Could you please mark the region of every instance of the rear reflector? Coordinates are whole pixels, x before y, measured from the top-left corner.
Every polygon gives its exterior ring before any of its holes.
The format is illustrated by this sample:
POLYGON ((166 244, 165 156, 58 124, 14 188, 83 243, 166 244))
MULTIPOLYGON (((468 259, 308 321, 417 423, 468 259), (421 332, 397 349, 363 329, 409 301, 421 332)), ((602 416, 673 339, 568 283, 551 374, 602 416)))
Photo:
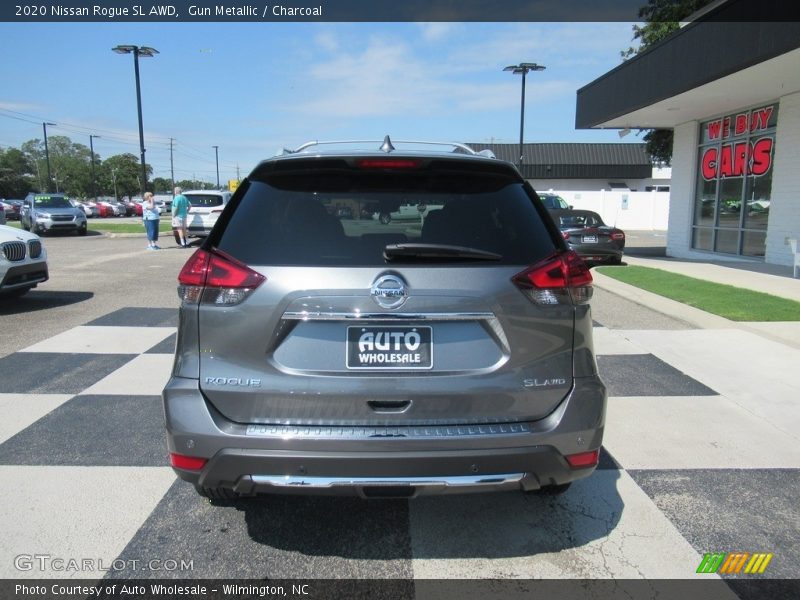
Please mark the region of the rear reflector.
POLYGON ((573 250, 564 253, 554 255, 519 273, 512 278, 513 283, 524 292, 533 303, 544 305, 573 304, 585 304, 592 298, 592 276, 586 263, 573 250))
POLYGON ((189 259, 179 274, 179 295, 183 302, 190 304, 204 303, 225 306, 237 305, 265 281, 266 277, 255 271, 243 263, 221 251, 216 249, 209 251, 199 248, 189 259))
POLYGON ((599 459, 599 449, 592 451, 570 455, 565 456, 565 457, 571 468, 585 468, 598 465, 599 459))
POLYGON ((202 469, 207 462, 207 459, 198 457, 192 457, 174 453, 170 453, 170 463, 172 467, 188 470, 198 471, 202 469))
POLYGON ((421 161, 410 159, 361 159, 356 162, 356 164, 359 168, 366 169, 413 169, 421 167, 421 161))

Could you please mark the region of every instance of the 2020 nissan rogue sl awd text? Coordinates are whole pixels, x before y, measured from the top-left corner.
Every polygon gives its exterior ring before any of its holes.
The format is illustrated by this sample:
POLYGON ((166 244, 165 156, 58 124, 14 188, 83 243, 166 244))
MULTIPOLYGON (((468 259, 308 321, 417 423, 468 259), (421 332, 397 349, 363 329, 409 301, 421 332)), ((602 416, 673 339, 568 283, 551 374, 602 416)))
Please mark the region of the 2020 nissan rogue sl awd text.
POLYGON ((419 144, 395 147, 387 137, 380 149, 354 150, 349 145, 316 143, 261 162, 241 184, 208 237, 179 274, 179 329, 173 373, 163 392, 170 459, 175 472, 208 498, 225 499, 262 493, 356 493, 366 497, 407 497, 430 493, 517 489, 562 491, 574 480, 591 474, 598 462, 605 418, 606 390, 598 375, 593 348, 590 306, 593 279, 585 263, 567 245, 535 193, 513 166, 455 143, 420 153, 419 144), (419 206, 419 218, 383 224, 360 209, 368 205, 388 214, 411 202, 419 206))

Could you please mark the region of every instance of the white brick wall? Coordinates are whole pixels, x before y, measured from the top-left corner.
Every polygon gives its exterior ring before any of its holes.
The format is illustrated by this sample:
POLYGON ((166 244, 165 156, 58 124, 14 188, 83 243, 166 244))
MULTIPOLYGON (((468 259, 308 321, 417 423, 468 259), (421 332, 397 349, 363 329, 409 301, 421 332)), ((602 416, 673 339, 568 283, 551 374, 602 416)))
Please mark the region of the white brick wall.
POLYGON ((793 258, 789 247, 785 242, 786 237, 800 238, 800 160, 797 155, 800 148, 800 92, 780 98, 774 156, 772 190, 766 247, 766 262, 784 265, 793 265, 793 258))
POLYGON ((690 251, 692 215, 697 163, 698 133, 699 123, 694 121, 676 126, 674 132, 671 187, 670 192, 669 224, 667 236, 667 255, 680 258, 696 258, 709 255, 690 251))

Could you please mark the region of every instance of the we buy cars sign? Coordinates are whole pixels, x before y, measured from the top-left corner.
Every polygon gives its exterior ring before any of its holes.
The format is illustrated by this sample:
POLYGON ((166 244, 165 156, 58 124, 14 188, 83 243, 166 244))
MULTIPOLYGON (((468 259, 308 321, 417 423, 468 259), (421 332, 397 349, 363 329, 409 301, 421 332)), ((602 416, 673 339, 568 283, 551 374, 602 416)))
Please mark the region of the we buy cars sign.
POLYGON ((775 126, 775 106, 771 105, 731 115, 704 124, 705 141, 721 140, 721 145, 706 148, 703 152, 701 160, 701 172, 705 180, 713 180, 718 177, 723 178, 763 175, 769 171, 773 158, 774 136, 766 134, 762 137, 758 137, 758 133, 775 126))

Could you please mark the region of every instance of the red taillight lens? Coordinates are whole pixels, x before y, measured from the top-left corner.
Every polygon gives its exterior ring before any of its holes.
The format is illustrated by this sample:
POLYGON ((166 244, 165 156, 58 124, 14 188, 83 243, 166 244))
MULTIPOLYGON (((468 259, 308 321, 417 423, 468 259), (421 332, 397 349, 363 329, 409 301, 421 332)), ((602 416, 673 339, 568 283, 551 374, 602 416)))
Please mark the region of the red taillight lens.
POLYGON ((185 264, 179 275, 179 295, 184 303, 195 304, 200 302, 217 305, 230 306, 238 304, 265 281, 265 277, 234 258, 216 249, 209 251, 198 249, 185 264))
POLYGON ((599 459, 599 449, 596 450, 565 456, 566 459, 571 468, 585 468, 598 465, 599 459))
POLYGON ((210 256, 206 282, 206 287, 229 288, 256 288, 267 279, 259 273, 251 269, 239 261, 216 249, 210 256))
POLYGON ((536 304, 551 305, 571 303, 580 304, 588 302, 592 295, 592 277, 588 266, 573 250, 550 257, 514 276, 511 280, 536 304))
POLYGON ((421 167, 421 161, 410 159, 361 159, 356 162, 356 164, 359 168, 366 169, 415 169, 421 167))
POLYGON ((564 240, 569 240, 570 236, 569 232, 563 231, 562 234, 562 238, 563 236, 564 240))
POLYGON ((210 257, 210 253, 202 249, 198 249, 188 260, 182 269, 179 274, 178 280, 181 285, 198 286, 204 286, 210 257))
POLYGON ((610 236, 612 240, 617 240, 615 241, 624 240, 625 236, 624 232, 620 231, 614 231, 616 232, 612 232, 610 236))
POLYGON ((197 471, 201 470, 207 462, 207 459, 198 457, 192 457, 174 453, 170 453, 170 463, 172 467, 188 470, 197 471))

